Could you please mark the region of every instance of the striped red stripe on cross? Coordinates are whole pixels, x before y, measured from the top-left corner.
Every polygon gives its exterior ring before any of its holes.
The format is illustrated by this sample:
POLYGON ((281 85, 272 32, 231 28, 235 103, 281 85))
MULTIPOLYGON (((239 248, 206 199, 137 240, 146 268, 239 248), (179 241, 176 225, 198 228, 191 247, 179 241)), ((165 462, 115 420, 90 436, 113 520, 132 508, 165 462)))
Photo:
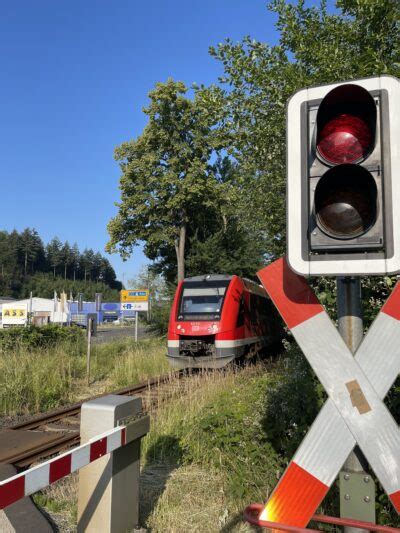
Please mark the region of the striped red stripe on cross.
POLYGON ((259 272, 258 276, 326 390, 329 397, 268 501, 260 519, 305 528, 328 491, 346 459, 356 444, 359 445, 396 509, 400 512, 400 464, 398 458, 400 447, 400 433, 396 423, 382 401, 400 371, 400 283, 396 285, 357 351, 354 358, 305 279, 292 271, 284 259, 280 259, 259 272), (379 353, 385 354, 380 359, 379 353))

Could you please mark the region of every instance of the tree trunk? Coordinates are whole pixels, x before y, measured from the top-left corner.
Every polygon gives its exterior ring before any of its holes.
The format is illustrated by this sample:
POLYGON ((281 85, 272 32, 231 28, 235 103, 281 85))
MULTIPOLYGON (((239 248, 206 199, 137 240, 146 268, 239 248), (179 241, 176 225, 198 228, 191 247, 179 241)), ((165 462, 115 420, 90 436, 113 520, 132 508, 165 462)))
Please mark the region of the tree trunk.
POLYGON ((24 266, 24 273, 25 277, 27 273, 27 266, 28 256, 28 252, 26 251, 25 250, 24 266))
POLYGON ((66 281, 67 273, 67 263, 65 263, 64 266, 64 278, 66 281))
POLYGON ((224 233, 226 233, 227 229, 228 222, 227 217, 225 214, 222 214, 222 218, 223 222, 224 233))
POLYGON ((56 268, 54 265, 53 270, 53 278, 57 277, 56 276, 56 268))
POLYGON ((185 276, 185 251, 186 229, 186 224, 185 222, 181 224, 179 235, 179 239, 176 239, 175 243, 175 247, 177 259, 177 267, 178 273, 177 271, 178 282, 182 281, 185 276))
POLYGON ((74 267, 73 276, 73 280, 75 283, 76 279, 76 270, 74 267))

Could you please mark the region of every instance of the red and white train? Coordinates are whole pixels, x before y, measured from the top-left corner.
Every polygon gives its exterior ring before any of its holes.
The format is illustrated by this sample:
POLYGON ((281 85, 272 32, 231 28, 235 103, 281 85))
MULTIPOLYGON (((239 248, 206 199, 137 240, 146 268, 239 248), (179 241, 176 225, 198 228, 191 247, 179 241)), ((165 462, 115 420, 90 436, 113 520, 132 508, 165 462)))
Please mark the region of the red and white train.
POLYGON ((266 292, 261 286, 249 280, 233 275, 206 275, 187 278, 178 285, 171 310, 168 333, 168 359, 174 368, 221 368, 235 359, 254 355, 264 349, 275 348, 282 340, 284 332, 281 320, 266 292))

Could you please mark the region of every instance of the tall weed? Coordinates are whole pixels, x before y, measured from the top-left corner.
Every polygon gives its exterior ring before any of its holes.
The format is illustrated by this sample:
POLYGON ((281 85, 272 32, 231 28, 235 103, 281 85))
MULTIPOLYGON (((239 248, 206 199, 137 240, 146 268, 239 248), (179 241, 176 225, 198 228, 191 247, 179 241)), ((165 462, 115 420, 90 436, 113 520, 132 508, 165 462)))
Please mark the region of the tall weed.
POLYGON ((165 341, 160 339, 146 340, 136 344, 132 339, 120 340, 105 344, 92 346, 91 375, 91 383, 89 388, 86 384, 86 352, 79 344, 75 344, 69 339, 55 346, 45 349, 31 349, 21 345, 0 353, 0 416, 40 412, 102 392, 111 391, 118 387, 137 383, 167 371, 169 367, 165 355, 165 341))

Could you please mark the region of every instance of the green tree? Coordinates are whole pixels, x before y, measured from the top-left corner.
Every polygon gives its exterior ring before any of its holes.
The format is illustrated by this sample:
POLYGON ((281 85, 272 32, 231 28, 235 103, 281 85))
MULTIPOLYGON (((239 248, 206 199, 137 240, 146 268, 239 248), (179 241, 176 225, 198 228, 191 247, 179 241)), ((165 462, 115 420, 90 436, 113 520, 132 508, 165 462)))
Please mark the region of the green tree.
POLYGON ((28 278, 21 289, 20 297, 29 297, 31 290, 34 296, 39 296, 47 298, 52 298, 56 290, 58 294, 64 291, 68 294, 74 294, 83 293, 85 299, 93 301, 96 292, 102 293, 104 301, 119 302, 119 289, 111 287, 101 282, 85 283, 84 279, 75 281, 58 276, 54 278, 52 273, 48 273, 38 272, 28 278))
MULTIPOLYGON (((285 249, 285 123, 286 117, 285 108, 288 98, 299 89, 313 85, 387 73, 400 76, 400 42, 399 35, 400 3, 396 0, 381 0, 376 2, 368 0, 338 0, 337 5, 338 10, 333 13, 328 12, 325 0, 318 6, 306 7, 303 0, 293 4, 280 0, 275 0, 268 7, 278 15, 277 28, 280 33, 279 43, 275 46, 253 40, 249 36, 237 44, 229 40, 215 48, 210 49, 212 55, 222 62, 224 73, 220 80, 225 88, 224 123, 221 129, 232 141, 228 151, 238 162, 243 184, 244 193, 241 197, 244 216, 261 231, 266 231, 267 251, 277 256, 283 254, 285 249), (246 208, 245 202, 251 204, 251 209, 246 208)), ((215 90, 220 98, 220 88, 209 88, 208 96, 215 90)))
POLYGON ((83 273, 83 278, 86 283, 87 279, 88 278, 90 282, 91 280, 91 275, 94 264, 94 252, 92 249, 88 249, 86 248, 81 255, 80 260, 80 266, 81 270, 83 273))
POLYGON ((12 295, 13 285, 19 272, 18 258, 19 244, 19 235, 15 230, 10 234, 5 231, 0 231, 0 258, 1 290, 3 295, 12 295))
POLYGON ((199 211, 225 204, 227 200, 227 191, 218 179, 215 167, 210 161, 223 148, 222 137, 215 127, 219 118, 217 102, 218 90, 206 98, 200 89, 193 100, 185 96, 187 89, 184 84, 170 79, 165 83, 158 83, 150 93, 150 104, 144 111, 150 120, 143 132, 136 140, 124 143, 115 150, 115 159, 120 162, 122 173, 120 181, 121 197, 118 214, 108 224, 110 239, 106 249, 110 252, 119 252, 122 257, 127 258, 139 241, 144 241, 146 255, 154 260, 164 253, 170 256, 174 252, 179 280, 183 279, 185 270, 185 255, 188 234, 194 232, 199 211))
POLYGON ((187 272, 189 276, 199 275, 206 273, 219 273, 234 274, 250 278, 254 278, 256 273, 265 263, 265 258, 263 253, 265 249, 265 244, 261 235, 255 235, 253 231, 240 226, 237 220, 233 219, 226 219, 227 227, 217 231, 204 240, 199 240, 196 234, 192 239, 189 253, 187 259, 187 272))
MULTIPOLYGON (((283 0, 274 0, 269 7, 278 16, 277 27, 280 37, 278 45, 273 46, 246 38, 240 44, 228 41, 211 50, 211 54, 221 61, 224 71, 221 81, 225 88, 225 127, 229 123, 232 142, 228 151, 238 162, 247 194, 242 196, 251 202, 251 217, 261 230, 265 228, 269 252, 279 256, 285 252, 285 160, 286 102, 293 93, 304 87, 389 73, 400 78, 400 2, 396 0, 337 0, 335 12, 328 12, 325 0, 318 6, 307 7, 304 1, 289 3, 283 0)), ((364 290, 369 295, 367 321, 376 313, 376 303, 381 302, 391 283, 391 279, 367 278, 364 282, 364 290)), ((393 515, 385 495, 381 494, 377 500, 377 521, 398 526, 398 518, 393 515)), ((323 299, 329 305, 335 303, 325 279, 317 278, 320 289, 325 284, 326 289, 323 299)))
POLYGON ((38 256, 41 249, 43 249, 43 244, 36 230, 34 229, 27 228, 23 230, 19 237, 19 248, 23 256, 24 270, 24 275, 27 275, 28 262, 30 261, 32 265, 32 271, 33 269, 33 265, 38 256))
POLYGON ((128 288, 146 289, 149 290, 150 301, 149 302, 149 311, 147 315, 152 330, 157 333, 163 335, 167 333, 171 305, 176 288, 175 284, 166 282, 165 278, 159 274, 153 266, 146 266, 141 269, 137 276, 133 279, 128 280, 128 288))
POLYGON ((67 240, 62 247, 60 251, 60 261, 62 265, 63 263, 64 269, 64 278, 66 281, 67 277, 67 272, 68 266, 70 266, 71 265, 73 260, 72 255, 72 250, 67 240))
POLYGON ((55 236, 48 244, 46 247, 46 253, 47 259, 49 263, 53 269, 53 277, 56 278, 56 271, 57 267, 61 264, 62 258, 61 252, 62 244, 60 240, 55 236))
POLYGON ((73 272, 73 279, 75 282, 76 278, 76 273, 79 268, 80 260, 80 252, 77 243, 74 243, 74 244, 71 249, 71 264, 73 272))

